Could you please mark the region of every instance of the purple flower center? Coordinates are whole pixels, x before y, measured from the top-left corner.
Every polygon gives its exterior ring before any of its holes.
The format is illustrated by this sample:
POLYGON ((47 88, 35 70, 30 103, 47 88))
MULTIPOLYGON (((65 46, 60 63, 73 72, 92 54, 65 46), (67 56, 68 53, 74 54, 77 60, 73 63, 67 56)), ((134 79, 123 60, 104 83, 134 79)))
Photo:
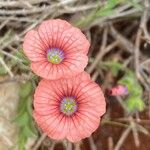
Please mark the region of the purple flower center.
POLYGON ((68 116, 72 115, 73 114, 77 111, 77 106, 78 108, 76 100, 74 99, 76 98, 70 97, 66 97, 64 98, 63 98, 61 102, 60 107, 61 112, 68 116))
POLYGON ((50 48, 47 52, 47 57, 48 61, 52 63, 53 64, 59 64, 63 61, 64 57, 64 52, 61 50, 57 48, 50 48))

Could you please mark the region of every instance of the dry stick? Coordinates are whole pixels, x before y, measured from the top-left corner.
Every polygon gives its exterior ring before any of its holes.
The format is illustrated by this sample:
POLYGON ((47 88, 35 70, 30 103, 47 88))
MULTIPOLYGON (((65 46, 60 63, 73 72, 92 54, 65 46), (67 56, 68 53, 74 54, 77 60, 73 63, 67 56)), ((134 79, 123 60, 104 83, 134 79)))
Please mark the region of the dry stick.
MULTIPOLYGON (((42 18, 38 20, 38 21, 33 24, 32 23, 30 27, 29 25, 29 28, 20 34, 16 37, 17 36, 14 37, 3 45, 2 45, 1 49, 3 49, 15 41, 17 41, 17 39, 20 39, 26 32, 34 27, 41 21, 49 15, 49 13, 47 13, 47 14, 41 17, 42 18)), ((0 52, 1 52, 9 57, 16 59, 19 59, 14 56, 2 50, 0 52)), ((57 6, 61 6, 59 2, 59 5, 57 6)), ((61 4, 65 4, 63 3, 62 3, 61 4)))
MULTIPOLYGON (((144 0, 144 6, 145 8, 143 14, 141 18, 140 25, 140 27, 137 34, 136 43, 135 41, 137 49, 138 50, 140 46, 140 39, 142 35, 142 31, 143 32, 145 37, 144 38, 150 41, 150 36, 147 30, 147 24, 149 16, 150 7, 150 3, 149 0, 144 0)), ((143 76, 142 78, 142 74, 140 74, 139 70, 140 66, 139 68, 138 60, 135 60, 138 62, 135 62, 135 66, 137 69, 137 76, 138 78, 143 84, 148 91, 150 90, 149 86, 147 86, 146 82, 149 80, 145 79, 144 78, 143 76)), ((144 72, 143 75, 144 76, 144 72)))
MULTIPOLYGON (((135 142, 136 147, 139 147, 140 143, 140 142, 137 129, 136 126, 137 128, 136 124, 133 119, 132 116, 129 116, 130 126, 132 127, 133 135, 135 142)), ((127 112, 127 109, 122 100, 121 97, 117 97, 118 102, 119 102, 126 112, 127 112)))
POLYGON ((106 119, 103 119, 101 123, 103 125, 104 124, 105 125, 106 124, 114 126, 119 127, 127 128, 129 125, 115 121, 106 119))
POLYGON ((137 78, 142 78, 140 77, 139 68, 139 62, 140 50, 139 49, 141 41, 140 38, 141 40, 142 31, 141 27, 138 31, 135 43, 135 49, 134 53, 135 63, 135 69, 137 78))
POLYGON ((27 0, 27 1, 31 2, 29 3, 33 5, 38 4, 42 2, 45 2, 50 3, 50 1, 46 0, 27 0))
POLYGON ((148 130, 142 126, 141 125, 137 125, 138 130, 146 135, 148 135, 150 138, 150 134, 148 130))
POLYGON ((118 41, 116 41, 112 43, 102 50, 100 50, 97 55, 97 56, 94 61, 91 65, 87 70, 88 73, 91 73, 98 64, 100 60, 101 60, 103 56, 111 50, 118 45, 118 41))
POLYGON ((145 65, 150 63, 150 58, 148 59, 147 59, 141 63, 141 66, 145 66, 145 65))
POLYGON ((4 61, 2 57, 0 57, 0 62, 2 65, 6 70, 12 79, 14 77, 13 73, 11 71, 4 61))
POLYGON ((148 93, 148 98, 149 110, 149 119, 150 117, 150 90, 148 93))
POLYGON ((66 139, 62 141, 62 143, 65 148, 65 150, 72 150, 72 143, 71 143, 66 139))
MULTIPOLYGON (((143 31, 145 35, 145 37, 150 39, 150 37, 147 31, 147 27, 146 26, 148 19, 148 15, 150 7, 150 4, 148 0, 144 0, 144 3, 145 9, 141 18, 139 29, 137 33, 137 34, 135 42, 135 51, 134 55, 135 59, 135 64, 136 76, 141 82, 141 84, 142 82, 144 86, 149 92, 149 86, 147 86, 146 81, 142 75, 141 73, 140 75, 140 66, 139 62, 140 50, 141 38, 143 31)), ((144 73, 143 74, 144 76, 144 73)))
POLYGON ((43 142, 47 135, 46 135, 44 132, 38 140, 36 144, 33 148, 32 150, 37 150, 40 146, 42 142, 43 142))
POLYGON ((127 111, 127 110, 126 106, 123 101, 121 97, 119 96, 115 97, 117 98, 117 100, 125 111, 126 113, 127 111))
MULTIPOLYGON (((132 117, 133 116, 129 116, 130 126, 132 127, 133 135, 136 147, 139 147, 140 143, 138 132, 136 127, 137 127, 132 117)), ((117 97, 117 99, 126 112, 127 112, 127 108, 126 107, 122 101, 123 100, 119 97, 117 97)))
POLYGON ((150 1, 148 0, 144 0, 144 8, 145 6, 144 10, 141 23, 141 28, 142 28, 146 39, 150 42, 150 34, 148 33, 147 24, 149 16, 150 8, 150 1))
POLYGON ((4 84, 10 82, 19 82, 28 81, 34 78, 32 77, 34 76, 29 75, 23 76, 24 75, 18 76, 17 75, 12 78, 9 78, 9 77, 4 80, 0 81, 0 84, 4 84))
MULTIPOLYGON (((130 125, 132 128, 134 138, 136 147, 139 147, 140 143, 139 137, 136 124, 133 119, 132 116, 129 116, 130 125)), ((123 102, 122 103, 122 99, 119 97, 117 97, 117 99, 121 105, 124 109, 126 112, 127 110, 127 109, 123 102)))
MULTIPOLYGON (((19 39, 29 30, 33 28, 44 19, 52 12, 54 8, 56 8, 69 4, 74 2, 78 0, 67 0, 63 1, 59 3, 56 4, 56 3, 52 5, 51 4, 49 10, 50 10, 52 11, 47 11, 49 12, 44 15, 33 24, 30 25, 32 26, 30 26, 19 35, 18 34, 18 39, 19 39)), ((8 41, 10 42, 6 44, 2 47, 5 47, 9 44, 10 44, 15 41, 17 40, 15 39, 10 40, 12 41, 8 41)), ((2 49, 4 48, 0 48, 2 49)))
POLYGON ((37 7, 30 9, 23 9, 13 10, 9 9, 11 10, 7 9, 9 10, 4 10, 0 9, 0 15, 13 15, 11 14, 16 15, 29 15, 39 13, 45 12, 50 10, 56 7, 65 6, 65 5, 73 3, 77 1, 78 0, 65 0, 63 1, 59 2, 61 3, 54 3, 56 4, 46 6, 40 7, 37 8, 37 7))
MULTIPOLYGON (((112 36, 117 40, 118 40, 123 47, 129 52, 131 53, 135 52, 136 57, 136 63, 135 61, 136 67, 137 69, 138 67, 139 62, 138 61, 140 60, 137 59, 139 56, 139 52, 138 47, 135 47, 138 46, 139 42, 138 44, 139 37, 137 40, 137 44, 136 42, 137 45, 136 46, 132 45, 134 44, 129 41, 124 37, 117 31, 116 30, 111 24, 111 27, 110 28, 112 36)), ((140 75, 141 74, 138 74, 138 78, 145 87, 147 87, 147 86, 144 80, 140 75)))
POLYGON ((56 143, 57 142, 53 141, 49 149, 49 150, 53 150, 56 144, 56 143))
POLYGON ((2 24, 0 26, 0 30, 9 22, 12 17, 7 18, 3 23, 2 21, 2 24))
MULTIPOLYGON (((14 37, 3 45, 2 45, 1 49, 3 49, 15 41, 17 41, 17 39, 20 39, 22 35, 23 36, 25 34, 26 30, 24 32, 19 35, 17 36, 19 37, 15 37, 14 39, 14 37)), ((0 50, 0 52, 6 55, 7 55, 7 56, 20 61, 23 62, 21 60, 14 56, 9 53, 6 52, 2 50, 0 50)), ((46 17, 48 17, 46 16, 50 13, 46 13, 48 14, 44 15, 44 18, 42 15, 41 19, 38 20, 34 25, 34 26, 32 25, 29 27, 33 27, 36 26, 38 23, 46 17)), ((12 74, 8 68, 7 66, 4 67, 7 67, 7 70, 10 76, 12 76, 12 74)), ((5 64, 4 62, 3 64, 5 64)), ((2 63, 2 60, 1 61, 2 63)))
POLYGON ((81 150, 81 147, 82 141, 80 141, 74 144, 74 150, 81 150))
POLYGON ((72 143, 68 141, 67 144, 66 150, 72 150, 72 143))
MULTIPOLYGON (((145 134, 146 135, 150 136, 150 134, 148 130, 141 125, 137 124, 136 123, 137 130, 145 134)), ((129 118, 125 119, 127 118, 120 118, 122 119, 117 119, 118 121, 125 122, 130 122, 129 118)), ((147 124, 150 124, 150 120, 140 120, 139 124, 140 123, 147 124)), ((132 118, 132 120, 136 121, 136 120, 132 118)))
POLYGON ((108 137, 108 150, 113 150, 114 145, 113 140, 113 138, 112 137, 108 137))
POLYGON ((140 120, 139 112, 137 110, 135 113, 136 119, 137 124, 141 119, 140 120))
MULTIPOLYGON (((146 91, 150 92, 150 80, 149 76, 146 76, 148 75, 144 72, 143 68, 141 71, 140 69, 140 73, 146 85, 147 84, 146 86, 145 84, 145 87, 146 91)), ((149 68, 148 69, 149 71, 149 68)))
POLYGON ((103 56, 111 50, 118 45, 118 41, 116 41, 112 43, 102 50, 99 51, 94 61, 91 65, 87 70, 88 73, 91 73, 98 64, 100 60, 101 60, 103 56))
POLYGON ((149 36, 146 38, 150 38, 150 37, 147 32, 147 28, 146 26, 148 19, 148 14, 150 10, 148 9, 150 9, 150 5, 149 0, 144 0, 144 4, 145 8, 143 14, 141 18, 139 29, 137 33, 137 36, 135 42, 135 54, 134 52, 135 60, 135 67, 137 78, 141 80, 142 77, 141 76, 139 70, 139 62, 140 48, 141 40, 142 32, 146 31, 144 32, 146 32, 146 36, 149 36))
MULTIPOLYGON (((129 122, 129 118, 119 118, 115 119, 115 121, 124 122, 129 122)), ((149 125, 150 124, 150 120, 145 120, 143 119, 138 122, 139 123, 144 124, 148 124, 149 125)), ((136 121, 136 119, 134 119, 132 120, 136 121)))
MULTIPOLYGON (((137 128, 137 130, 138 130, 143 133, 147 135, 150 135, 149 131, 142 126, 138 124, 136 124, 137 128)), ((120 119, 116 119, 116 121, 123 122, 128 123, 126 122, 130 122, 129 118, 118 118, 120 119)), ((146 124, 150 124, 150 120, 141 120, 137 123, 146 124)), ((137 120, 132 118, 132 119, 135 123, 136 121, 137 120)))
POLYGON ((124 12, 119 13, 111 17, 110 18, 110 19, 114 19, 124 17, 136 15, 138 15, 138 11, 139 12, 141 11, 139 10, 135 8, 124 12))
POLYGON ((4 43, 1 47, 1 49, 3 49, 7 47, 9 45, 15 41, 15 42, 19 40, 20 40, 21 37, 18 35, 13 35, 15 36, 11 37, 9 41, 5 42, 4 43))
POLYGON ((130 125, 127 129, 125 129, 121 136, 119 140, 114 148, 114 150, 119 150, 121 147, 123 143, 129 134, 132 128, 130 125))
POLYGON ((101 59, 103 55, 101 55, 105 52, 103 52, 105 47, 106 47, 107 41, 108 30, 109 29, 105 28, 103 34, 103 39, 102 37, 103 41, 102 39, 102 45, 99 50, 98 54, 95 60, 87 70, 90 74, 94 69, 98 63, 99 60, 100 62, 100 58, 101 59))
POLYGON ((37 25, 48 16, 49 16, 49 14, 54 10, 52 9, 57 8, 71 3, 76 1, 78 0, 66 0, 57 4, 53 4, 50 8, 51 11, 47 11, 49 12, 47 13, 41 17, 41 18, 36 21, 38 22, 34 22, 36 23, 30 25, 27 29, 22 32, 20 36, 22 36, 28 31, 35 27, 37 25))
POLYGON ((80 11, 85 11, 91 9, 97 8, 98 4, 99 3, 95 3, 91 4, 84 5, 73 7, 68 7, 62 10, 60 10, 62 14, 63 13, 76 13, 80 11))
MULTIPOLYGON (((20 34, 11 38, 11 40, 10 40, 3 45, 2 44, 1 49, 3 49, 15 41, 19 40, 17 39, 21 39, 21 38, 27 31, 32 29, 33 28, 40 22, 50 14, 48 13, 45 14, 47 15, 42 16, 38 21, 33 24, 30 25, 32 26, 30 26, 26 29, 20 34)), ((6 52, 1 50, 0 52, 4 53, 4 54, 13 58, 15 58, 15 56, 11 55, 10 54, 6 52)))
MULTIPOLYGON (((97 7, 97 3, 92 3, 94 4, 88 4, 83 6, 79 6, 73 7, 67 6, 61 9, 59 9, 59 13, 63 14, 66 13, 73 13, 81 11, 84 11, 96 8, 97 7)), ((19 22, 17 21, 22 22, 30 22, 32 23, 37 21, 38 19, 39 18, 35 19, 37 18, 33 19, 32 16, 33 15, 26 17, 15 16, 11 17, 11 20, 15 21, 19 22)), ((8 18, 4 15, 5 16, 0 16, 0 20, 2 21, 7 19, 8 18)), ((39 15, 36 16, 39 17, 39 15)), ((52 12, 52 9, 51 10, 52 12)))
POLYGON ((33 6, 34 4, 38 4, 42 2, 48 2, 48 0, 33 0, 35 1, 31 0, 21 1, 16 0, 14 1, 0 1, 0 7, 14 8, 18 7, 16 8, 23 8, 28 7, 29 8, 33 6))
POLYGON ((1 53, 9 57, 19 61, 20 62, 24 62, 22 60, 15 56, 10 53, 6 52, 7 51, 0 50, 0 54, 1 53))
POLYGON ((92 76, 92 79, 94 82, 97 78, 99 74, 100 73, 96 70, 92 76))
POLYGON ((133 44, 122 35, 111 25, 110 26, 111 35, 113 36, 114 40, 115 39, 120 42, 120 43, 128 52, 133 53, 133 52, 135 48, 133 44))
POLYGON ((129 119, 131 127, 132 127, 133 135, 136 147, 139 147, 140 143, 139 137, 136 124, 131 116, 130 115, 129 119))
POLYGON ((92 135, 88 138, 90 144, 91 150, 97 150, 97 148, 94 142, 92 135))
MULTIPOLYGON (((30 19, 29 15, 28 17, 21 17, 15 16, 11 16, 10 19, 10 21, 23 22, 27 22, 32 23, 38 20, 38 18, 36 19, 35 17, 34 19, 32 15, 30 19)), ((8 17, 6 16, 0 16, 0 22, 5 22, 3 21, 7 20, 8 17)), ((13 23, 11 22, 9 23, 7 24, 10 25, 13 23)), ((38 17, 38 16, 37 15, 37 17, 38 17)))
MULTIPOLYGON (((98 32, 94 34, 92 39, 93 39, 92 45, 91 45, 90 50, 88 54, 89 59, 90 58, 94 50, 96 44, 97 44, 96 40, 97 41, 96 37, 97 37, 98 32)), ((88 31, 90 31, 89 29, 88 31)), ((91 41, 89 42, 91 43, 91 41)), ((90 32, 90 34, 91 34, 91 33, 90 32)), ((91 37, 90 36, 90 38, 91 38, 91 37)))
POLYGON ((109 19, 114 20, 116 20, 118 18, 123 17, 121 18, 125 17, 130 16, 128 17, 134 16, 138 16, 138 18, 141 14, 141 12, 140 11, 136 9, 134 9, 127 11, 119 13, 121 12, 118 12, 118 14, 114 14, 111 16, 106 17, 95 20, 93 23, 88 26, 88 28, 92 27, 93 26, 101 23, 101 25, 105 25, 105 24, 108 19, 111 20, 109 19))

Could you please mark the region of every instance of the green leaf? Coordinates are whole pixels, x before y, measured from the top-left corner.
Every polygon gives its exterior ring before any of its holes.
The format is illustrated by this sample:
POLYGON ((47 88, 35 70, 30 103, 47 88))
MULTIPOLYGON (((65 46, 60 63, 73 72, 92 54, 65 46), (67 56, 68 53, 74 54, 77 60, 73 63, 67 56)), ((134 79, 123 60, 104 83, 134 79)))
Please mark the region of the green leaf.
MULTIPOLYGON (((97 8, 95 8, 88 13, 84 18, 78 19, 80 20, 76 23, 76 27, 77 26, 81 28, 88 26, 97 19, 106 17, 111 16, 119 12, 115 11, 117 10, 118 6, 129 4, 132 7, 138 10, 143 10, 143 8, 141 4, 140 4, 138 0, 106 0, 108 1, 103 1, 105 2, 103 6, 99 5, 99 1, 97 4, 97 8)), ((126 11, 125 9, 124 13, 126 11)))
POLYGON ((115 76, 117 76, 117 75, 119 72, 120 71, 124 68, 123 67, 121 63, 113 61, 106 61, 108 62, 104 62, 102 65, 106 67, 107 67, 108 70, 108 68, 113 72, 111 73, 115 76))
POLYGON ((29 137, 37 136, 37 132, 35 127, 33 123, 32 112, 32 93, 33 91, 32 82, 27 82, 23 84, 21 84, 20 89, 20 102, 18 106, 18 114, 16 118, 15 117, 14 122, 18 125, 19 129, 19 134, 18 143, 19 150, 23 150, 25 149, 25 145, 29 137))
POLYGON ((145 8, 139 3, 139 0, 132 0, 127 2, 132 5, 132 6, 138 10, 142 10, 141 11, 145 8))
POLYGON ((34 135, 34 133, 33 133, 31 128, 30 128, 28 124, 25 126, 24 127, 22 132, 24 132, 22 134, 27 137, 33 137, 34 135))
POLYGON ((27 100, 26 108, 29 115, 32 116, 32 101, 33 103, 32 98, 30 95, 27 100))
POLYGON ((126 100, 125 104, 126 103, 128 111, 131 112, 136 111, 134 110, 143 111, 145 106, 144 102, 140 99, 138 98, 140 97, 130 97, 126 100))
POLYGON ((25 55, 23 51, 24 50, 18 50, 17 52, 16 50, 15 56, 20 59, 22 60, 25 65, 29 66, 30 62, 26 56, 25 55))
POLYGON ((5 68, 1 65, 0 66, 0 75, 2 76, 7 74, 7 72, 5 68))
POLYGON ((124 1, 122 0, 108 0, 106 4, 105 4, 103 8, 102 6, 98 12, 97 12, 96 16, 99 17, 104 17, 109 16, 115 13, 115 8, 117 5, 122 3, 124 1))
POLYGON ((130 94, 133 94, 131 95, 137 97, 137 96, 141 97, 142 93, 142 88, 140 84, 138 82, 134 73, 133 72, 128 70, 127 72, 126 70, 126 73, 122 79, 118 81, 120 82, 117 83, 121 84, 126 85, 130 94))
POLYGON ((27 82, 21 85, 20 93, 20 97, 23 98, 24 98, 30 95, 32 91, 32 86, 31 82, 27 82))
POLYGON ((20 134, 18 138, 18 143, 17 141, 18 145, 18 150, 25 150, 25 144, 27 140, 27 137, 22 134, 20 134))
POLYGON ((21 117, 16 118, 15 121, 19 126, 26 126, 27 123, 28 125, 29 120, 28 113, 27 112, 23 112, 23 115, 22 113, 21 117))
MULTIPOLYGON (((0 75, 2 76, 7 74, 7 71, 1 63, 0 64, 0 75)), ((1 60, 2 59, 4 59, 4 55, 0 53, 1 60)))

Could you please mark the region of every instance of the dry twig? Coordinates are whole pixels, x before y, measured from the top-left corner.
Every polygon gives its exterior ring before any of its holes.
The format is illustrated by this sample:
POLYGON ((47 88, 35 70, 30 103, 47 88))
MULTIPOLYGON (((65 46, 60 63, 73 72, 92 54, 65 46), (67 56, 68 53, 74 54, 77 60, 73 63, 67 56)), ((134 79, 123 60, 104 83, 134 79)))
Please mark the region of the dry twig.
POLYGON ((126 129, 125 129, 121 136, 119 140, 114 148, 114 150, 119 150, 127 137, 132 129, 132 127, 130 126, 126 129))
POLYGON ((47 135, 44 133, 43 133, 40 138, 39 138, 37 142, 34 146, 32 150, 37 150, 40 146, 43 141, 46 137, 47 135))

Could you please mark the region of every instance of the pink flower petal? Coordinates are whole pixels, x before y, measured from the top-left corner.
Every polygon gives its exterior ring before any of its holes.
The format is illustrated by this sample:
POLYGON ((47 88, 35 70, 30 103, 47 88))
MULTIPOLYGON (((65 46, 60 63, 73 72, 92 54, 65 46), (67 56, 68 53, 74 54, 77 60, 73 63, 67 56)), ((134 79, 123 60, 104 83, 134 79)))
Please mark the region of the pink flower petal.
POLYGON ((87 54, 89 49, 90 45, 88 41, 85 36, 78 28, 73 27, 69 29, 65 31, 64 31, 61 37, 62 45, 60 47, 67 53, 71 53, 75 52, 74 53, 78 52, 82 53, 87 54))
POLYGON ((62 139, 66 138, 71 141, 75 142, 90 136, 98 127, 100 122, 100 118, 104 113, 106 108, 105 100, 102 92, 99 86, 94 82, 90 78, 89 74, 83 72, 73 78, 64 78, 57 80, 42 80, 39 84, 35 92, 34 97, 34 117, 37 123, 46 134, 50 137, 54 139, 62 139), (65 97, 69 97, 73 98, 76 103, 76 109, 73 114, 69 115, 61 109, 62 107, 62 102, 65 97))
POLYGON ((51 20, 43 21, 41 25, 39 26, 38 31, 40 36, 43 40, 44 43, 49 45, 49 47, 53 47, 60 48, 59 46, 60 46, 62 41, 61 40, 61 36, 64 31, 67 30, 72 27, 71 24, 70 24, 67 22, 63 20, 59 19, 53 19, 51 20))
POLYGON ((75 58, 71 58, 67 60, 65 60, 62 64, 58 65, 51 65, 53 64, 46 62, 48 61, 43 61, 33 62, 31 63, 31 67, 33 71, 33 72, 46 79, 50 79, 52 80, 59 79, 65 77, 69 78, 70 77, 74 76, 83 71, 86 65, 87 65, 88 57, 82 54, 81 55, 75 58))
POLYGON ((46 48, 44 44, 43 46, 43 44, 37 32, 37 31, 32 30, 30 31, 29 31, 26 35, 24 39, 23 48, 24 52, 31 61, 41 61, 46 60, 46 56, 45 58, 46 55, 45 50, 46 48))
POLYGON ((39 27, 38 26, 37 31, 33 30, 30 31, 26 34, 23 45, 24 52, 31 61, 31 68, 35 74, 39 75, 43 78, 53 80, 59 79, 65 77, 70 77, 68 78, 75 76, 79 73, 82 72, 87 65, 88 59, 87 55, 89 48, 90 45, 84 34, 77 28, 72 26, 72 25, 65 21, 60 19, 53 19, 51 20, 43 21, 39 27), (60 51, 61 55, 61 60, 58 64, 53 63, 53 61, 49 60, 48 61, 49 52, 52 48, 55 52, 55 48, 56 49, 60 51))
POLYGON ((34 117, 36 121, 40 126, 44 132, 46 132, 49 137, 55 139, 59 140, 60 139, 64 139, 66 136, 68 127, 68 123, 67 118, 63 117, 62 115, 48 116, 45 117, 40 115, 35 112, 34 113, 34 117))

